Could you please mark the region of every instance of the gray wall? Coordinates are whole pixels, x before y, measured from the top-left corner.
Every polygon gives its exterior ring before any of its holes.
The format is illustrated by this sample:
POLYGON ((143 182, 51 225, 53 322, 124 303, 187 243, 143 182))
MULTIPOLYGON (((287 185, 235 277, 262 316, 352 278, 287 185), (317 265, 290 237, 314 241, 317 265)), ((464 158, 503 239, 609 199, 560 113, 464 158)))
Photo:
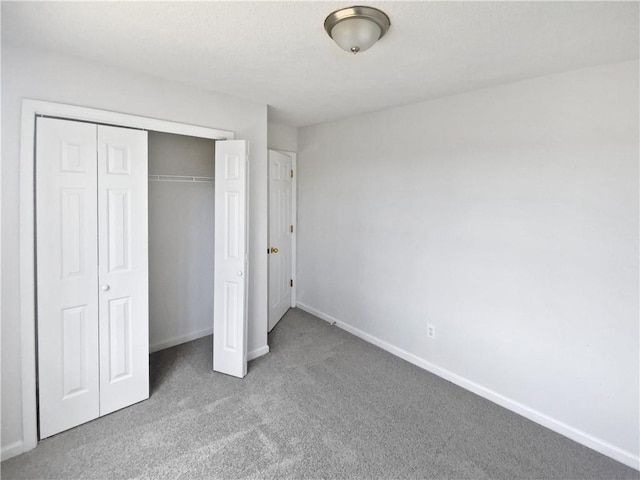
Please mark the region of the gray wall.
POLYGON ((298 305, 343 322, 353 331, 540 421, 611 453, 637 459, 639 448, 639 385, 638 258, 639 254, 638 155, 639 133, 638 62, 628 62, 549 76, 299 129, 298 146, 298 305), (436 327, 436 339, 427 338, 427 323, 436 327))
POLYGON ((297 152, 297 128, 285 125, 269 122, 268 123, 268 148, 271 149, 292 152, 297 152))
MULTIPOLYGON (((151 352, 213 333, 214 204, 215 190, 213 183, 164 182, 149 181, 149 339, 151 352)), ((214 177, 214 140, 154 132, 149 132, 149 175, 168 175, 214 177)))
POLYGON ((213 140, 183 135, 177 135, 158 132, 149 132, 149 175, 168 175, 213 177, 215 172, 214 156, 215 152, 215 141, 213 140))

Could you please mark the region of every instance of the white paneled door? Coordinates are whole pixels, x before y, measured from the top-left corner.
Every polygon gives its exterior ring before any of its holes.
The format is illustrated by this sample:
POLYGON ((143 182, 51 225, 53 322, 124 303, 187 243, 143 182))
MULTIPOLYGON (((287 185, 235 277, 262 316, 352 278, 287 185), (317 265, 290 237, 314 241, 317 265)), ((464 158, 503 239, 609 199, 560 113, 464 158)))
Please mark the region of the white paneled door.
POLYGON ((215 221, 214 316, 214 330, 213 367, 215 371, 242 378, 247 374, 247 332, 248 226, 248 194, 247 181, 248 177, 247 142, 240 140, 217 141, 215 145, 215 221))
POLYGON ((36 205, 38 352, 40 435, 44 438, 99 416, 98 298, 97 197, 96 126, 86 123, 40 118, 37 123, 36 162, 36 205))
POLYGON ((147 398, 149 393, 148 357, 149 353, 148 316, 148 191, 147 132, 138 130, 98 125, 98 205, 99 281, 100 399, 100 414, 104 415, 147 398))
POLYGON ((38 360, 40 437, 44 438, 148 397, 147 162, 147 132, 57 119, 39 118, 37 122, 36 151, 36 211, 38 360))
POLYGON ((293 232, 292 213, 292 186, 293 174, 291 157, 282 153, 269 150, 269 239, 270 243, 269 252, 269 297, 268 330, 271 331, 291 306, 292 268, 292 236, 293 232))

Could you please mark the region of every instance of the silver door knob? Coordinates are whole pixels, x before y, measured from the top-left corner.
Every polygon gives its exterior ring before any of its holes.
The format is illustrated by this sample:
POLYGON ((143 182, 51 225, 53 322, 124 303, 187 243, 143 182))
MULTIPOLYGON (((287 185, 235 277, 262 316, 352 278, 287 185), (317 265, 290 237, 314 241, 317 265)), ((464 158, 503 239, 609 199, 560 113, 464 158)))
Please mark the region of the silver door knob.
POLYGON ((110 286, 105 284, 101 288, 101 290, 105 292, 109 290, 110 288, 110 286))
POLYGON ((238 271, 238 276, 242 276, 243 274, 243 272, 242 271, 238 271))

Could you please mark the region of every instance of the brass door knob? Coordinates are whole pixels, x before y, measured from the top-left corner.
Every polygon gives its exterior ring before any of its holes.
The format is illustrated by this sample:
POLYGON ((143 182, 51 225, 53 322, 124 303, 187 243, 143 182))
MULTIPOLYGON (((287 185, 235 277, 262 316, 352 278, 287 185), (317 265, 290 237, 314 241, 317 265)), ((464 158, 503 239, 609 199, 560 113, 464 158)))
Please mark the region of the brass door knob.
POLYGON ((271 247, 270 251, 275 254, 278 253, 278 248, 274 247, 271 247))

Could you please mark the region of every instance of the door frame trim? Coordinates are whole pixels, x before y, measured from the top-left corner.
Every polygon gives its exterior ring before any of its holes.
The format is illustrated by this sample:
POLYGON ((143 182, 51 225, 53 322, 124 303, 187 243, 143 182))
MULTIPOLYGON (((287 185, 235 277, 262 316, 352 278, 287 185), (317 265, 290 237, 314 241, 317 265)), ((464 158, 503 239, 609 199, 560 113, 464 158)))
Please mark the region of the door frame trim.
POLYGON ((36 117, 41 115, 133 128, 219 140, 235 140, 235 133, 230 131, 104 110, 23 98, 22 105, 20 144, 20 153, 19 258, 20 290, 22 413, 22 453, 37 447, 36 373, 35 282, 35 129, 36 117))

